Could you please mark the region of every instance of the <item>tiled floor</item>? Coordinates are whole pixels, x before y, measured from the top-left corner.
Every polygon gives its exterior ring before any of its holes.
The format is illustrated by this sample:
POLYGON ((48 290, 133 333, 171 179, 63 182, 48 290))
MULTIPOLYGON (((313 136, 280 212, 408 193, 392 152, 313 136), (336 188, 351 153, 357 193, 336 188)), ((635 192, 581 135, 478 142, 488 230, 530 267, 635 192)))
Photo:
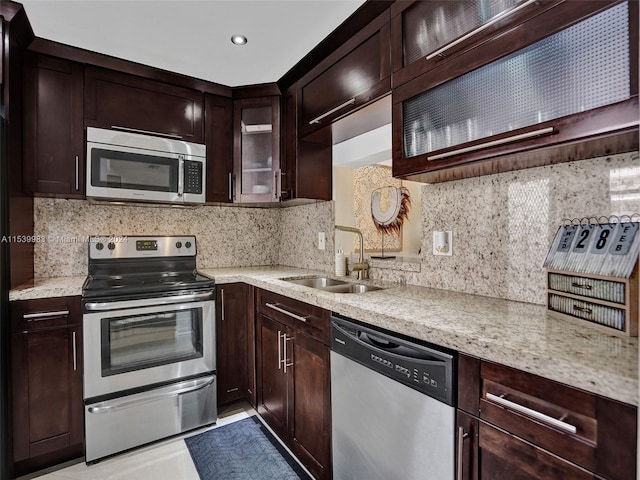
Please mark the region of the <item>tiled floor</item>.
POLYGON ((38 474, 20 478, 19 480, 26 480, 34 478, 41 480, 188 480, 200 480, 183 438, 197 434, 212 428, 216 428, 243 419, 256 413, 249 405, 244 403, 235 405, 220 413, 218 421, 215 426, 190 432, 183 436, 179 436, 144 448, 138 449, 103 460, 89 467, 83 462, 47 473, 42 472, 38 474))

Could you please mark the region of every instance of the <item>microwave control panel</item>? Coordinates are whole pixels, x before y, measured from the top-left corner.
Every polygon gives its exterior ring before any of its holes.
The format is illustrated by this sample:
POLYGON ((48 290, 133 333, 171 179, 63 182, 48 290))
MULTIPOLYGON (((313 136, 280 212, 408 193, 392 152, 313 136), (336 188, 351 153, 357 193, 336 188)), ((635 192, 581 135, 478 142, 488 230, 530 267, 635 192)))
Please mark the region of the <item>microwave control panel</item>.
POLYGON ((184 161, 184 193, 202 194, 203 182, 203 163, 199 161, 184 161))

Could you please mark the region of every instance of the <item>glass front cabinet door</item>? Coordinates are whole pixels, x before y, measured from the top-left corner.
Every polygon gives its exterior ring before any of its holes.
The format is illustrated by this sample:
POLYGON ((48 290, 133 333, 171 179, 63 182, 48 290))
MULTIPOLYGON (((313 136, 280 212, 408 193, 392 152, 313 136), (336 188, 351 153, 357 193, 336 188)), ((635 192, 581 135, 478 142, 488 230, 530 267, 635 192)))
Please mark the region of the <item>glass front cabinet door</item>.
POLYGON ((446 78, 435 70, 393 90, 394 175, 428 182, 443 181, 545 164, 624 152, 637 148, 638 108, 637 61, 638 2, 589 1, 585 2, 568 1, 527 22, 504 35, 475 48, 448 64, 446 78), (543 155, 540 151, 554 147, 543 155))
POLYGON ((235 142, 234 147, 234 189, 233 194, 234 202, 279 202, 281 189, 281 174, 279 162, 279 97, 267 97, 258 99, 244 99, 236 101, 234 111, 235 142))

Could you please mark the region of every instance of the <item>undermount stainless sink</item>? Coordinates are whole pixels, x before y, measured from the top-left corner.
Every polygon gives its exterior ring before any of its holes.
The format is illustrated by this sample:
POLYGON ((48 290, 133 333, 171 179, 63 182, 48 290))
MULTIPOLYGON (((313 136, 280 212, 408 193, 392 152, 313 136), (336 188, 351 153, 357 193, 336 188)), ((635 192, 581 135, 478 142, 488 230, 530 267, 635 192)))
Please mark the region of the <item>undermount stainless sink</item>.
POLYGON ((377 290, 382 290, 383 288, 371 285, 356 283, 352 283, 327 277, 318 276, 316 277, 311 277, 287 279, 282 279, 288 282, 300 285, 335 293, 364 293, 377 290))
POLYGON ((377 290, 382 290, 382 288, 376 286, 364 284, 350 283, 344 283, 346 284, 324 288, 324 290, 329 291, 336 293, 364 293, 377 290))
POLYGON ((286 279, 288 282, 309 287, 316 288, 325 288, 331 286, 338 286, 345 285, 347 282, 326 277, 305 277, 307 278, 286 279))

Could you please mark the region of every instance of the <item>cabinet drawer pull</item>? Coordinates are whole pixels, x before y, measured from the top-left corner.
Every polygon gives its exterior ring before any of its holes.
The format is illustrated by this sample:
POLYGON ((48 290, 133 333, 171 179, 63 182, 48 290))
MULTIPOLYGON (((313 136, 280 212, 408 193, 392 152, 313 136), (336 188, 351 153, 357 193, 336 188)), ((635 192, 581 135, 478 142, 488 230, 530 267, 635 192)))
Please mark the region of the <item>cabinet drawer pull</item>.
POLYGON ((235 392, 239 390, 239 387, 237 387, 230 389, 226 390, 226 393, 230 393, 235 392))
POLYGON ((309 120, 309 125, 321 123, 319 122, 326 117, 347 106, 355 103, 355 97, 354 97, 321 115, 310 121, 309 120))
POLYGON ((574 282, 570 285, 575 288, 579 288, 583 289, 592 290, 592 286, 587 284, 581 284, 574 282))
POLYGON ((182 136, 176 134, 164 133, 132 128, 113 125, 112 124, 111 128, 117 130, 143 134, 161 136, 173 138, 178 139, 182 139, 182 136))
POLYGON ((457 433, 457 444, 456 467, 457 474, 456 478, 459 480, 463 480, 463 454, 464 440, 469 437, 469 433, 464 432, 464 428, 459 425, 457 433))
POLYGON ((233 176, 231 172, 229 172, 228 177, 228 191, 229 195, 228 197, 229 201, 232 201, 233 199, 233 189, 232 182, 233 176))
POLYGON ((537 136, 550 135, 556 131, 553 126, 544 128, 507 137, 478 144, 453 150, 427 157, 427 160, 436 160, 446 158, 460 154, 479 150, 508 143, 535 137, 537 136))
POLYGON ((63 316, 69 316, 69 310, 65 310, 63 311, 41 312, 39 313, 23 314, 23 319, 30 321, 39 321, 47 319, 47 318, 63 316))
POLYGON ((486 398, 500 405, 520 413, 522 413, 542 422, 566 432, 576 434, 578 428, 570 424, 534 410, 491 393, 487 391, 486 398))
POLYGON ((289 316, 295 319, 303 322, 307 322, 307 318, 293 313, 286 310, 278 306, 278 304, 268 303, 264 304, 270 308, 284 314, 289 316))
POLYGON ((529 0, 507 12, 498 15, 482 25, 462 36, 456 39, 426 56, 426 59, 429 60, 437 56, 442 54, 453 47, 461 43, 471 37, 481 32, 496 23, 516 13, 522 9, 538 1, 539 0, 529 0))

